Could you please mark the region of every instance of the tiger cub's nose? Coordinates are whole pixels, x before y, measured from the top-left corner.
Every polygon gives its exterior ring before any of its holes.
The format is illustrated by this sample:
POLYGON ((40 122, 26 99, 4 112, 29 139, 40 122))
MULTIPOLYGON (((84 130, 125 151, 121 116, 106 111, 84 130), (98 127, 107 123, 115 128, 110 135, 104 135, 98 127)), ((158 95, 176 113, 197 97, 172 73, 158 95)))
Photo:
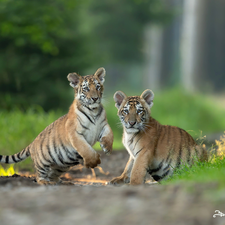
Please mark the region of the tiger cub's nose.
POLYGON ((93 97, 92 98, 92 99, 95 103, 98 99, 98 96, 97 98, 93 97))
POLYGON ((129 121, 129 123, 132 127, 133 126, 136 124, 136 121, 129 121))

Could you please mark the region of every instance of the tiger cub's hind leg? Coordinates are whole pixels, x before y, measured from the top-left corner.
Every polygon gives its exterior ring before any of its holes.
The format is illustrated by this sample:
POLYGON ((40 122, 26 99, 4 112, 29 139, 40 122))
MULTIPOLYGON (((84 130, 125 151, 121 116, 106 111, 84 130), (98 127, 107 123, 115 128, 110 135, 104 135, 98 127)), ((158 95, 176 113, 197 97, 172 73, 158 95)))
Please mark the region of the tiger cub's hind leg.
POLYGON ((64 168, 59 167, 49 166, 40 167, 36 166, 36 177, 37 183, 39 183, 41 185, 53 185, 62 184, 71 185, 74 183, 70 182, 62 181, 59 177, 69 169, 68 167, 62 167, 64 168))

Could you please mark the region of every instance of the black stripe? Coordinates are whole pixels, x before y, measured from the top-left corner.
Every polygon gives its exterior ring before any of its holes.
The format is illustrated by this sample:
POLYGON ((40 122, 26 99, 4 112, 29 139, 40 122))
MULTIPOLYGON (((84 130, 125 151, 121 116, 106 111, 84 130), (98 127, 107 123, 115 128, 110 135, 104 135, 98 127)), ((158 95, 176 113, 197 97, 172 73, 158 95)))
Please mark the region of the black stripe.
POLYGON ((69 156, 67 156, 70 161, 75 162, 78 160, 76 159, 75 159, 69 156))
POLYGON ((74 159, 72 155, 71 157, 71 154, 67 148, 67 152, 70 154, 67 154, 68 159, 73 162, 77 162, 78 159, 83 159, 78 153, 74 154, 76 155, 74 159))
POLYGON ((135 149, 135 148, 137 144, 143 136, 140 136, 138 140, 136 142, 133 149, 135 149))
POLYGON ((41 162, 44 168, 49 168, 50 166, 42 162, 41 162))
POLYGON ((101 124, 106 120, 106 117, 103 117, 105 118, 101 121, 100 125, 101 124))
MULTIPOLYGON (((72 154, 71 153, 62 142, 61 138, 59 137, 62 149, 64 150, 68 159, 73 162, 77 162, 77 158, 81 157, 79 158, 82 159, 82 158, 77 152, 76 154, 76 158, 73 158, 72 154)), ((67 163, 65 162, 64 162, 65 164, 67 163)))
POLYGON ((156 181, 157 181, 161 180, 161 176, 156 175, 152 175, 153 179, 156 181))
POLYGON ((170 157, 170 152, 169 150, 168 155, 165 162, 167 163, 170 157))
POLYGON ((64 173, 65 171, 64 170, 56 169, 54 170, 60 173, 64 173))
POLYGON ((38 173, 46 176, 46 172, 44 171, 38 170, 38 173))
POLYGON ((144 147, 143 147, 134 155, 137 156, 137 155, 140 151, 144 149, 144 147))
POLYGON ((15 163, 19 162, 15 159, 15 155, 12 155, 12 159, 15 163))
POLYGON ((67 162, 63 163, 66 165, 73 166, 80 164, 78 161, 73 161, 75 162, 67 162))
POLYGON ((58 158, 63 165, 64 165, 65 162, 64 161, 62 153, 61 154, 60 149, 58 153, 58 158))
POLYGON ((135 133, 129 141, 130 142, 129 146, 130 145, 133 143, 134 139, 137 135, 139 133, 135 133))
POLYGON ((58 164, 56 160, 54 158, 51 152, 51 150, 49 146, 50 145, 46 145, 47 150, 48 148, 48 153, 55 164, 58 164))
POLYGON ((85 115, 91 123, 95 125, 95 124, 91 119, 83 110, 79 109, 79 111, 85 115))
POLYGON ((42 139, 42 141, 40 145, 40 150, 43 158, 46 162, 51 163, 51 161, 45 157, 43 149, 43 145, 44 139, 42 139))
POLYGON ((5 163, 9 163, 9 156, 6 156, 5 161, 5 163))
POLYGON ((187 149, 187 163, 190 164, 191 152, 190 145, 187 149))
POLYGON ((96 118, 99 118, 101 115, 103 111, 103 107, 101 105, 100 108, 99 112, 96 116, 96 118))
POLYGON ((52 126, 50 125, 49 124, 48 131, 49 132, 47 132, 50 137, 50 134, 52 130, 52 126))
POLYGON ((88 110, 92 111, 94 110, 90 108, 86 105, 82 105, 88 109, 88 110))
POLYGON ((170 167, 170 163, 162 170, 164 171, 168 170, 170 167))
POLYGON ((80 118, 78 116, 77 118, 79 122, 82 127, 83 128, 89 130, 91 130, 89 128, 83 125, 80 118))
POLYGON ((62 142, 61 141, 61 146, 64 151, 65 151, 67 157, 70 161, 74 161, 77 159, 72 158, 71 155, 70 151, 64 146, 62 142))
POLYGON ((54 151, 55 151, 58 158, 61 163, 64 164, 63 156, 62 155, 60 151, 61 150, 57 148, 55 141, 55 139, 53 139, 53 145, 54 151))
POLYGON ((0 161, 1 161, 3 156, 1 154, 0 157, 0 161))
POLYGON ((76 151, 76 155, 77 159, 83 159, 81 155, 77 152, 76 151))
POLYGON ((22 151, 18 153, 22 158, 25 151, 25 149, 22 150, 22 151))
POLYGON ((162 176, 154 175, 152 175, 153 179, 156 181, 160 181, 161 180, 169 174, 170 170, 167 170, 162 176))
POLYGON ((170 171, 170 169, 166 171, 161 177, 161 179, 162 179, 168 175, 170 171))
POLYGON ((30 147, 29 145, 26 149, 26 156, 28 157, 30 154, 30 147))
POLYGON ((107 122, 102 128, 102 129, 99 136, 99 139, 100 141, 104 132, 104 129, 107 124, 107 122))
POLYGON ((84 136, 84 134, 77 131, 76 132, 76 133, 82 136, 84 136))
POLYGON ((169 168, 161 177, 161 179, 165 177, 169 174, 170 170, 169 168))
POLYGON ((179 152, 177 159, 176 168, 179 168, 181 163, 182 149, 180 149, 179 152))
POLYGON ((22 160, 20 156, 20 153, 22 152, 20 152, 16 154, 16 157, 20 160, 22 160))
POLYGON ((181 141, 180 139, 180 149, 182 149, 182 138, 183 140, 182 135, 182 129, 179 129, 181 141))
POLYGON ((39 162, 43 165, 41 167, 40 165, 37 161, 36 164, 37 165, 38 165, 40 169, 45 170, 49 168, 50 166, 44 163, 42 162, 44 161, 39 162))
POLYGON ((164 158, 160 163, 157 168, 153 169, 148 169, 148 173, 152 174, 153 173, 158 172, 162 167, 164 160, 164 158))
POLYGON ((42 175, 44 171, 45 173, 46 175, 46 171, 44 167, 43 169, 43 167, 39 165, 40 164, 36 162, 35 167, 36 165, 36 167, 39 172, 43 171, 42 173, 42 175))
POLYGON ((196 158, 198 159, 199 157, 198 151, 195 147, 196 158))

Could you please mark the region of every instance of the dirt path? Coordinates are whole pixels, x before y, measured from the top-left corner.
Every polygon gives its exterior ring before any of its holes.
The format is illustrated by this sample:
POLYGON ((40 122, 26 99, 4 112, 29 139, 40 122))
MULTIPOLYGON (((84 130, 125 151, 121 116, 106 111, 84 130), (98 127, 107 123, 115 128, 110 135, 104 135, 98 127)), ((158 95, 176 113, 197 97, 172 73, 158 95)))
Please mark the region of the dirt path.
POLYGON ((40 186, 35 182, 33 177, 24 177, 16 176, 7 178, 2 176, 0 179, 0 191, 1 195, 0 206, 0 225, 24 225, 41 224, 45 225, 52 224, 56 225, 61 224, 92 224, 96 225, 135 224, 151 224, 155 225, 162 224, 191 224, 201 225, 225 224, 225 217, 219 217, 213 218, 214 210, 219 210, 225 214, 225 190, 221 190, 221 195, 214 194, 218 188, 217 184, 204 184, 182 185, 164 186, 156 184, 154 185, 148 184, 136 187, 123 186, 121 187, 114 187, 104 184, 110 179, 121 174, 128 158, 127 152, 122 151, 115 152, 109 157, 102 155, 102 168, 104 173, 97 168, 95 169, 96 179, 91 170, 78 168, 73 169, 71 172, 65 175, 64 179, 72 180, 75 184, 74 186, 56 186, 50 187, 40 186))

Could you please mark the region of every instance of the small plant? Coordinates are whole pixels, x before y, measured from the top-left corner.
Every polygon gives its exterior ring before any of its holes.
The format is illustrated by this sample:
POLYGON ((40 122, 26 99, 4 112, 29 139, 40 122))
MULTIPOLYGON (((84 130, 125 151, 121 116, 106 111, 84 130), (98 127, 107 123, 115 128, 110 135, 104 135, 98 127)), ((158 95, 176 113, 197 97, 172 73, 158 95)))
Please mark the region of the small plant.
POLYGON ((217 151, 217 155, 222 158, 224 158, 225 156, 225 131, 224 133, 220 138, 220 140, 215 140, 216 144, 218 147, 217 151))
POLYGON ((14 164, 13 164, 11 165, 6 169, 4 169, 0 164, 0 176, 12 176, 14 173, 15 175, 14 164))

